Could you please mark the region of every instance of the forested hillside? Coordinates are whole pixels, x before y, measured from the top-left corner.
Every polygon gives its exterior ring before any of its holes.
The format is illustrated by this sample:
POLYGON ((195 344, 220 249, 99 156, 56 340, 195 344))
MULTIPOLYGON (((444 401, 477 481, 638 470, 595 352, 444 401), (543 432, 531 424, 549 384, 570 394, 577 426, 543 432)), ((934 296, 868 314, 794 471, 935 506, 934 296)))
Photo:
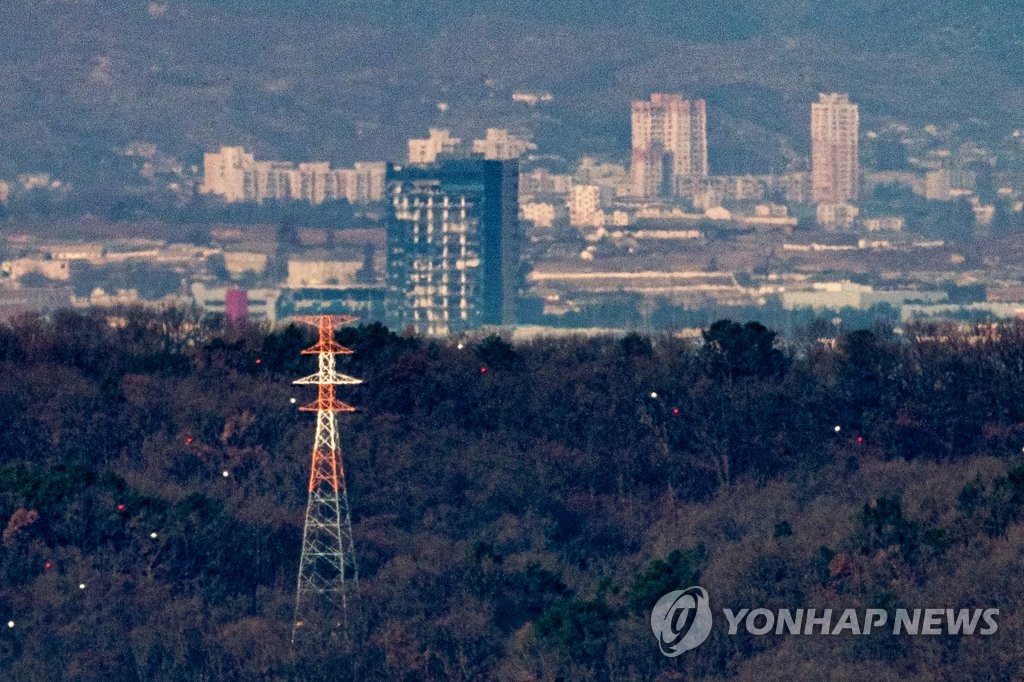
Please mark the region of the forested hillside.
POLYGON ((224 333, 193 324, 186 314, 128 312, 113 325, 98 313, 22 319, 0 329, 0 674, 10 680, 537 679, 1008 679, 1019 677, 1024 638, 1024 466, 1024 326, 968 336, 947 328, 857 331, 828 345, 783 346, 761 325, 715 324, 701 345, 668 337, 539 341, 511 346, 497 337, 445 343, 399 337, 378 326, 340 329, 338 340, 356 351, 341 370, 367 380, 344 396, 361 410, 341 423, 361 581, 349 612, 349 639, 329 642, 318 656, 288 645, 313 423, 290 402, 312 399, 290 380, 309 373, 312 360, 297 353, 312 340, 304 328, 224 333), (708 589, 714 607, 999 607, 999 632, 991 637, 778 637, 728 636, 719 621, 704 645, 676 659, 662 657, 648 624, 650 607, 664 592, 699 584, 708 589))

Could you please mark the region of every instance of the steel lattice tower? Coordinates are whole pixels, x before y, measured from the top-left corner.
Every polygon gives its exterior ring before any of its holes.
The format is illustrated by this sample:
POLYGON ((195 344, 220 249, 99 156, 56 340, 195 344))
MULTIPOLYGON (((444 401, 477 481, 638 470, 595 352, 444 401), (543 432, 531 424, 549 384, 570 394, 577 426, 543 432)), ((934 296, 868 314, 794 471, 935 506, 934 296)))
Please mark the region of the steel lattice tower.
POLYGON ((301 354, 318 356, 319 372, 292 382, 301 385, 318 385, 318 397, 316 401, 300 407, 299 411, 316 412, 317 418, 310 473, 301 557, 298 574, 292 641, 304 620, 323 608, 341 607, 343 614, 347 606, 348 590, 358 581, 358 575, 344 471, 339 444, 335 414, 339 412, 354 412, 355 408, 335 398, 335 386, 361 384, 361 380, 336 372, 336 356, 352 354, 351 350, 334 341, 334 327, 356 321, 356 317, 321 315, 295 319, 315 326, 319 333, 318 343, 301 354))

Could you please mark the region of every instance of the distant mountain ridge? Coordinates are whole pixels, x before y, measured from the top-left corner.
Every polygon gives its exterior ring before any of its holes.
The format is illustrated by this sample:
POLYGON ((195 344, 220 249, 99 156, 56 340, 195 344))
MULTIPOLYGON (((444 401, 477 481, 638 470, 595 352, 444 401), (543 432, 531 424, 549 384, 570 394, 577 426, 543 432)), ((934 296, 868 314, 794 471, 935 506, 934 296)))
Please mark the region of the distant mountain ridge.
POLYGON ((819 90, 845 90, 860 104, 865 126, 889 115, 917 124, 975 119, 999 135, 1024 122, 1024 10, 1010 2, 901 3, 782 0, 704 2, 577 0, 549 4, 535 0, 359 3, 304 0, 253 2, 238 0, 6 0, 0 8, 0 177, 29 170, 47 170, 75 178, 102 174, 114 148, 147 139, 189 163, 198 163, 202 151, 223 144, 245 144, 264 158, 323 159, 345 164, 358 159, 402 158, 406 137, 423 134, 429 125, 448 125, 464 136, 477 134, 490 124, 518 127, 532 131, 543 150, 571 158, 594 153, 625 160, 629 144, 628 100, 660 89, 708 98, 712 172, 767 171, 785 165, 785 149, 806 150, 807 105, 819 90), (511 102, 512 91, 539 88, 555 94, 555 103, 533 109, 511 102))

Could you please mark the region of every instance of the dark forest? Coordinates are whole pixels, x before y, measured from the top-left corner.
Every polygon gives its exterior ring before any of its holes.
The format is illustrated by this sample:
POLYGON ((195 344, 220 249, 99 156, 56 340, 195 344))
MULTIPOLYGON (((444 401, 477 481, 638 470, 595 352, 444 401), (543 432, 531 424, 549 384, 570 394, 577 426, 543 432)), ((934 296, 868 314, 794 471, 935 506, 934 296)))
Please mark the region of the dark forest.
POLYGON ((397 335, 378 325, 340 328, 336 339, 356 351, 338 367, 366 382, 339 395, 360 410, 339 420, 360 574, 343 633, 291 647, 290 636, 313 419, 295 409, 313 396, 290 381, 314 370, 299 351, 311 343, 312 329, 220 329, 179 310, 19 318, 0 330, 0 678, 15 680, 239 680, 272 679, 504 680, 877 679, 1009 679, 1017 675, 1022 648, 1024 543, 1024 327, 913 326, 853 331, 831 341, 782 342, 760 324, 715 323, 698 342, 668 336, 545 340, 511 344, 496 335, 440 342, 397 335), (675 660, 663 657, 648 624, 650 609, 662 593, 701 584, 716 607, 1000 608, 999 633, 988 637, 728 636, 719 621, 705 644, 675 660))

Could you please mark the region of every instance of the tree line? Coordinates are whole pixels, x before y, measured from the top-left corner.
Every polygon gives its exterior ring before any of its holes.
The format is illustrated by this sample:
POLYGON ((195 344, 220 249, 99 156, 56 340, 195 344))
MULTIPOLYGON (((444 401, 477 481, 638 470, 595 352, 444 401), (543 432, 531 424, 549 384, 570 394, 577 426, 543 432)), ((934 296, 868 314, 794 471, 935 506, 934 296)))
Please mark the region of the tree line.
POLYGON ((990 639, 901 639, 883 635, 796 642, 725 634, 719 622, 706 644, 677 660, 662 657, 647 623, 653 602, 668 591, 701 583, 719 606, 1000 605, 1012 623, 1013 604, 1021 602, 1019 541, 1024 490, 1024 324, 972 328, 926 325, 853 331, 834 339, 786 343, 759 323, 715 322, 698 343, 665 335, 508 341, 495 334, 444 341, 398 335, 378 324, 341 328, 336 339, 354 350, 339 369, 366 381, 342 396, 360 410, 340 423, 360 572, 344 635, 310 635, 293 650, 289 640, 313 423, 294 407, 313 398, 289 382, 310 372, 311 328, 212 328, 185 311, 125 310, 22 317, 0 326, 0 667, 16 679, 547 679, 700 679, 815 670, 833 677, 932 675, 951 678, 966 669, 997 680, 1015 676, 1020 639, 1010 624, 990 639))

